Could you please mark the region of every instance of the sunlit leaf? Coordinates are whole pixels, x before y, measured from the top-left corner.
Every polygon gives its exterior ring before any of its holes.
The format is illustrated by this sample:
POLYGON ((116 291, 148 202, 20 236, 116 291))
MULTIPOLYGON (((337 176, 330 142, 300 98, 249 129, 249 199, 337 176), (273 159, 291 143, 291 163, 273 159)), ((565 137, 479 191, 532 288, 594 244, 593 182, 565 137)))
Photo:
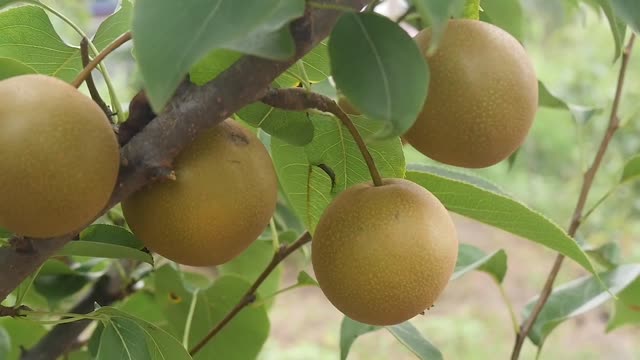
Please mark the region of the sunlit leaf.
POLYGON ((49 18, 42 8, 35 6, 21 6, 0 12, 0 58, 13 60, 14 71, 24 73, 29 69, 38 73, 57 77, 70 82, 82 68, 79 50, 64 43, 53 27, 49 18))
POLYGON ((412 126, 423 106, 427 93, 429 74, 427 64, 415 43, 404 30, 388 18, 372 13, 344 13, 338 21, 333 30, 329 42, 329 52, 333 77, 337 87, 349 100, 353 106, 370 118, 382 121, 385 125, 378 134, 381 137, 394 137, 404 133, 412 126))
MULTIPOLYGON (((611 271, 599 275, 602 282, 592 276, 584 277, 558 287, 552 293, 531 330, 529 337, 537 346, 541 346, 546 338, 554 328, 564 321, 587 312, 601 305, 611 299, 612 294, 617 294, 631 284, 640 274, 640 265, 635 264, 631 265, 623 265, 611 271), (603 288, 603 283, 607 288, 603 288)), ((523 317, 526 318, 530 313, 537 299, 534 299, 525 307, 523 317)))
POLYGON ((511 198, 506 195, 494 192, 460 180, 448 178, 431 172, 428 168, 424 168, 420 171, 415 171, 419 166, 413 166, 414 171, 408 171, 406 178, 424 187, 434 194, 445 206, 448 210, 515 234, 559 252, 574 260, 592 273, 596 271, 584 252, 559 226, 547 218, 518 201, 511 198))

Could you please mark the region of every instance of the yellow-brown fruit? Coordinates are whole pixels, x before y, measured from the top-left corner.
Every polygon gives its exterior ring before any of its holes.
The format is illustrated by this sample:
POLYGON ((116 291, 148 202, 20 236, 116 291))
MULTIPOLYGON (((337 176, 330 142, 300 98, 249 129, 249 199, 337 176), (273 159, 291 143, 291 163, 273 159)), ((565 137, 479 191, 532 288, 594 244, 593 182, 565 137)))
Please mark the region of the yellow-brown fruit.
POLYGON ((312 243, 312 264, 318 282, 323 292, 336 308, 354 320, 373 325, 390 325, 403 322, 428 309, 442 292, 452 275, 457 258, 458 242, 455 228, 450 216, 438 199, 427 190, 412 182, 402 179, 383 179, 384 186, 375 187, 369 183, 358 184, 344 191, 327 207, 316 228, 312 243))
POLYGON ((428 95, 425 104, 414 125, 405 135, 410 144, 423 154, 442 163, 469 168, 478 168, 490 166, 507 158, 523 143, 534 119, 538 103, 538 83, 532 63, 520 43, 508 33, 493 25, 475 20, 453 20, 449 23, 437 50, 433 55, 426 56, 431 42, 431 29, 423 30, 414 38, 429 64, 430 76, 428 95))
POLYGON ((115 185, 119 167, 119 148, 116 138, 105 114, 92 100, 64 81, 49 76, 29 74, 0 80, 0 226, 20 235, 38 238, 54 237, 76 231, 93 220, 106 205, 115 185))
POLYGON ((271 159, 265 147, 256 136, 228 118, 220 124, 198 136, 196 140, 183 150, 174 162, 175 180, 154 183, 136 193, 123 203, 124 216, 135 235, 150 249, 169 259, 182 264, 194 266, 207 266, 225 263, 241 253, 261 234, 268 224, 275 210, 277 198, 277 180, 271 159))

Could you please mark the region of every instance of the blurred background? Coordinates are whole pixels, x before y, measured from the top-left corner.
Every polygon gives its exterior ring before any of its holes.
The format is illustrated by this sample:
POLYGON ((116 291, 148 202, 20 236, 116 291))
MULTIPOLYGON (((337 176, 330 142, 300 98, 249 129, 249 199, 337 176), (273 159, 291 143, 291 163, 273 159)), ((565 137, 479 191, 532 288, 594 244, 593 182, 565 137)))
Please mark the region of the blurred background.
MULTIPOLYGON (((611 31, 604 15, 579 0, 554 1, 542 0, 522 0, 523 42, 535 65, 540 79, 553 94, 572 105, 573 111, 540 108, 532 131, 512 165, 504 163, 474 172, 491 180, 505 191, 563 226, 568 224, 576 201, 583 174, 592 159, 608 121, 620 62, 613 63, 614 47, 611 31)), ((412 320, 414 325, 443 352, 445 359, 504 359, 509 357, 514 338, 507 309, 494 282, 485 274, 475 272, 451 283, 435 307, 424 316, 412 320)), ((271 311, 271 335, 261 356, 263 360, 314 359, 337 359, 341 314, 328 303, 318 288, 305 287, 280 295, 271 311)), ((540 290, 555 257, 554 253, 527 241, 456 215, 461 241, 475 245, 489 252, 506 249, 509 267, 505 281, 506 294, 518 312, 540 290)), ((541 359, 640 359, 640 328, 626 327, 605 335, 606 324, 612 309, 610 304, 560 326, 548 339, 541 354, 541 359)), ((640 182, 619 188, 593 213, 578 235, 580 241, 596 246, 613 242, 623 262, 640 262, 640 182)), ((593 187, 587 208, 616 184, 626 159, 640 151, 640 48, 631 59, 620 110, 623 125, 614 139, 593 187)), ((51 0, 45 1, 63 12, 90 32, 117 7, 118 0, 51 0)), ((413 359, 412 355, 387 332, 379 331, 357 339, 349 359, 413 359)), ((129 47, 107 58, 107 65, 123 101, 127 101, 141 88, 129 47)), ((289 261, 283 284, 295 283, 298 267, 310 265, 304 257, 294 257, 289 261)), ((407 5, 401 0, 383 2, 380 11, 393 17, 403 13, 407 5)), ((561 284, 584 273, 567 260, 557 283, 561 284)), ((78 37, 56 19, 51 20, 70 43, 79 44, 78 37)), ((428 159, 407 146, 407 163, 432 163, 428 159)), ((521 359, 535 359, 535 348, 527 343, 521 359)))

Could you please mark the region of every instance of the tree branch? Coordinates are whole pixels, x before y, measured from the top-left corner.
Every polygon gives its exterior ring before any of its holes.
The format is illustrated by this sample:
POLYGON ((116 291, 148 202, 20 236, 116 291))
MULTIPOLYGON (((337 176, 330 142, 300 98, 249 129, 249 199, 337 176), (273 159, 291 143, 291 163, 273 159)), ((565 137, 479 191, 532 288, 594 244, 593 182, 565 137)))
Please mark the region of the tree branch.
MULTIPOLYGON (((584 175, 580 193, 572 218, 568 231, 569 236, 574 237, 581 224, 584 208, 596 174, 599 169, 610 142, 619 126, 620 120, 618 113, 619 104, 621 100, 622 93, 626 72, 628 65, 635 38, 635 34, 632 33, 628 43, 622 56, 621 64, 614 99, 607 129, 602 139, 597 152, 591 165, 584 175)), ((559 254, 556 259, 552 268, 549 274, 539 297, 530 315, 521 326, 520 331, 517 335, 512 353, 511 360, 517 360, 518 359, 525 340, 551 294, 555 280, 561 268, 565 255, 559 254)))
MULTIPOLYGON (((102 110, 109 119, 111 122, 113 114, 110 109, 101 97, 99 92, 96 87, 91 73, 88 73, 85 81, 91 97, 102 110)), ((88 46, 89 40, 85 37, 81 40, 80 49, 82 63, 84 68, 87 68, 91 60, 89 56, 89 50, 88 46)))
POLYGON ((304 245, 312 240, 311 236, 309 232, 305 232, 295 242, 288 246, 283 244, 274 254, 271 261, 251 286, 244 294, 239 301, 221 321, 195 346, 190 351, 190 355, 195 355, 215 336, 243 309, 255 301, 257 289, 284 259, 304 245))
MULTIPOLYGON (((280 62, 249 56, 244 56, 208 84, 200 87, 184 81, 163 112, 125 145, 121 152, 121 168, 118 183, 107 206, 103 212, 126 198, 152 180, 154 169, 170 167, 172 161, 181 150, 203 131, 216 125, 244 106, 260 99, 275 79, 321 41, 328 36, 341 12, 331 9, 320 9, 315 8, 307 11, 304 17, 294 22, 291 27, 296 46, 296 54, 292 59, 280 62)), ((34 242, 34 250, 26 254, 19 254, 10 248, 0 248, 0 299, 3 299, 46 260, 64 246, 75 234, 34 242)), ((360 9, 367 2, 363 0, 327 0, 322 3, 360 9)))

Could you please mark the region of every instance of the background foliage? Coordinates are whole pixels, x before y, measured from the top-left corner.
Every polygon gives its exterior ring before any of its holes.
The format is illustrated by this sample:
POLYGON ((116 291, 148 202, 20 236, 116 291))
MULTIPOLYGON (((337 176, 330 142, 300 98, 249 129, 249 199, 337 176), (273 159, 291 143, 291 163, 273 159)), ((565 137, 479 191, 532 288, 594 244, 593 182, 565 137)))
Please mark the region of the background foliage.
MULTIPOLYGON (((388 115, 388 109, 369 106, 380 103, 349 88, 363 79, 335 74, 338 86, 366 110, 365 114, 388 124, 355 117, 356 125, 370 141, 369 146, 383 175, 401 177, 410 163, 406 176, 432 190, 450 210, 464 216, 455 216, 462 245, 454 280, 429 315, 382 331, 344 318, 326 302, 309 272, 308 253, 294 255, 260 287, 257 302, 243 312, 195 358, 207 359, 214 355, 226 359, 335 359, 339 351, 343 358, 411 358, 417 354, 425 358, 506 358, 512 344, 511 319, 502 299, 506 295, 519 311, 538 293, 556 249, 576 261, 562 271, 557 291, 530 339, 540 345, 556 325, 560 325, 546 341, 542 358, 631 359, 640 357, 637 310, 624 304, 638 301, 638 264, 640 260, 640 184, 634 181, 640 170, 632 158, 640 152, 640 55, 632 58, 620 112, 623 122, 595 183, 587 208, 609 193, 578 234, 579 248, 555 224, 565 225, 571 215, 583 173, 592 158, 607 123, 617 77, 617 59, 629 30, 622 31, 622 20, 638 31, 640 6, 624 0, 510 1, 483 0, 480 18, 502 27, 522 41, 535 64, 539 79, 556 99, 544 96, 530 137, 513 160, 487 169, 459 171, 434 163, 393 137, 403 131, 420 96, 393 99, 409 113, 388 115), (615 301, 586 270, 596 270, 619 299, 615 301), (273 297, 279 289, 299 288, 273 297), (485 213, 487 202, 496 214, 485 213), (375 140, 381 134, 391 138, 375 140)), ((112 359, 115 351, 123 351, 136 359, 189 358, 181 344, 189 349, 224 316, 271 258, 275 243, 290 243, 306 227, 313 229, 322 210, 340 190, 367 179, 366 167, 352 157, 357 151, 351 138, 331 117, 315 114, 293 114, 252 104, 236 116, 254 127, 271 150, 281 181, 283 195, 274 226, 242 256, 216 269, 188 269, 148 255, 122 225, 122 216, 116 208, 61 252, 73 260, 69 263, 51 260, 2 304, 20 303, 42 311, 65 312, 89 291, 94 281, 114 268, 112 257, 148 262, 137 269, 134 278, 143 280, 134 294, 113 306, 86 315, 98 324, 87 335, 87 344, 68 356, 72 359, 112 359), (335 172, 335 185, 320 166, 325 163, 335 172)), ((290 41, 280 30, 285 23, 302 14, 304 2, 269 1, 254 9, 251 16, 230 11, 224 14, 246 22, 193 40, 205 45, 184 54, 174 49, 185 45, 157 38, 149 19, 177 9, 156 7, 157 12, 141 14, 141 9, 154 6, 155 2, 139 0, 133 31, 149 38, 134 54, 142 66, 137 67, 129 47, 109 57, 106 63, 119 99, 130 99, 140 87, 143 78, 157 90, 151 99, 159 109, 181 77, 189 71, 198 84, 211 79, 245 52, 278 59, 290 54, 290 41), (270 46, 266 50, 236 40, 248 32, 267 33, 270 46), (179 71, 161 76, 166 63, 179 63, 179 71), (177 60, 167 55, 185 55, 177 60)), ((78 49, 79 37, 67 25, 38 8, 17 7, 0 14, 0 77, 35 71, 71 80, 81 68, 78 49), (40 36, 24 39, 14 26, 29 15, 40 36), (23 50, 45 42, 48 48, 23 50)), ((125 0, 119 13, 98 27, 102 19, 89 15, 86 1, 44 1, 95 35, 94 44, 100 50, 128 28, 134 8, 125 0)), ((286 88, 301 80, 316 91, 335 96, 336 92, 325 79, 330 73, 329 58, 347 65, 356 54, 334 53, 325 42, 275 83, 286 88)), ((0 321, 0 359, 17 359, 20 346, 31 347, 50 326, 36 322, 2 317, 0 321)), ((442 7, 443 2, 414 0, 418 12, 407 17, 407 23, 440 26, 444 17, 464 11, 463 0, 442 7)), ((410 88, 399 71, 393 94, 416 94, 425 89, 410 88)), ((403 13, 403 1, 386 1, 378 9, 390 15, 403 13)), ((537 349, 528 343, 523 358, 531 358, 537 349)), ((367 15, 372 21, 391 26, 383 18, 367 15)), ((105 95, 108 89, 100 77, 99 86, 105 95)), ((194 8, 192 17, 203 9, 194 8)))

